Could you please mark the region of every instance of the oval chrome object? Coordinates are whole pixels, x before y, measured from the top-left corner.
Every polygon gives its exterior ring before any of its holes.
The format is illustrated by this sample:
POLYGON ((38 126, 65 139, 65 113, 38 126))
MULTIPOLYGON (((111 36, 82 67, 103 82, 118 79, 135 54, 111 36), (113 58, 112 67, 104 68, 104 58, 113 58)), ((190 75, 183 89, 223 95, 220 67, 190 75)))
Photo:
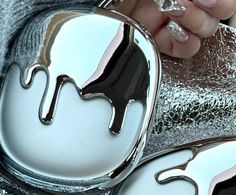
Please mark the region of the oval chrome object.
POLYGON ((84 191, 98 187, 105 188, 113 186, 128 176, 138 163, 145 145, 148 134, 148 129, 160 83, 160 61, 157 49, 151 37, 145 29, 127 17, 114 11, 98 8, 84 7, 53 10, 42 13, 31 21, 24 29, 16 41, 11 53, 9 63, 5 68, 7 74, 1 94, 1 141, 3 164, 9 171, 19 178, 32 185, 50 190, 71 192, 84 191))
POLYGON ((114 189, 114 194, 123 195, 121 194, 131 195, 133 194, 140 195, 147 193, 154 194, 158 193, 159 195, 170 194, 183 195, 212 195, 235 194, 236 192, 235 188, 236 184, 235 182, 236 174, 236 158, 232 151, 236 146, 236 137, 220 137, 200 141, 184 145, 148 156, 142 161, 137 169, 119 186, 114 189))

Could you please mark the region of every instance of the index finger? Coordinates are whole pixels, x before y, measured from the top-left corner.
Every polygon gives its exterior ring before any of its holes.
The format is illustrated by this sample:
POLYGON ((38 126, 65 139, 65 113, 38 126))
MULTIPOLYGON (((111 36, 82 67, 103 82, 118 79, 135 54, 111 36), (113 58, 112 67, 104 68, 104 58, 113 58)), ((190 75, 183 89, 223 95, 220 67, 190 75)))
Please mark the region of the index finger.
POLYGON ((217 18, 222 20, 230 18, 234 13, 236 9, 236 1, 234 0, 193 0, 194 4, 204 10, 210 15, 217 18))

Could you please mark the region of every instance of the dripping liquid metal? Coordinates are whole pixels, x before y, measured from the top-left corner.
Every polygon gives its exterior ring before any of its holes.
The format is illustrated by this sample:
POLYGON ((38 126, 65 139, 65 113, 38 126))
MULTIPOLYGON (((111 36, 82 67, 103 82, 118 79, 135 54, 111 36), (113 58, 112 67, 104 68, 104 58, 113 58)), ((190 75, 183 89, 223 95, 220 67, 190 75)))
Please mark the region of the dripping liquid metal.
POLYGON ((233 137, 223 137, 204 140, 180 146, 153 154, 144 158, 136 170, 120 185, 114 189, 113 193, 121 195, 123 194, 130 195, 134 194, 141 195, 148 191, 151 195, 157 193, 161 195, 171 193, 187 195, 234 195, 236 192, 235 182, 236 174, 236 160, 233 149, 236 147, 236 138, 232 136, 233 137))
POLYGON ((80 192, 99 187, 104 188, 111 187, 123 180, 134 168, 142 155, 148 134, 148 129, 153 111, 160 82, 160 60, 155 44, 146 30, 133 21, 119 13, 99 8, 95 12, 93 7, 80 10, 73 8, 58 10, 53 10, 43 13, 29 23, 18 38, 12 50, 6 70, 7 76, 3 88, 1 100, 1 146, 3 151, 2 162, 5 167, 18 178, 34 186, 55 191, 80 192), (29 43, 27 37, 38 37, 29 43), (92 111, 96 108, 104 111, 92 111))

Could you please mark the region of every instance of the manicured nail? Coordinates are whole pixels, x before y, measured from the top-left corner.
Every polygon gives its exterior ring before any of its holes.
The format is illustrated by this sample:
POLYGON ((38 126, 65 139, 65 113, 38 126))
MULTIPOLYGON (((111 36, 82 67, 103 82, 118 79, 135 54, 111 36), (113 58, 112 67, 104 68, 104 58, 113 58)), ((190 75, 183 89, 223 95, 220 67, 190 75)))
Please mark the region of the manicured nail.
POLYGON ((203 7, 208 8, 213 8, 217 6, 218 0, 194 0, 194 2, 203 7))
POLYGON ((187 41, 189 37, 187 32, 179 25, 173 21, 170 21, 167 26, 167 28, 172 36, 178 41, 181 42, 185 42, 187 41))
POLYGON ((186 8, 184 4, 181 0, 176 0, 176 1, 175 5, 176 9, 174 9, 167 11, 168 13, 174 16, 180 16, 184 15, 184 14, 186 10, 186 8))
POLYGON ((182 6, 179 2, 179 0, 152 0, 159 6, 159 10, 163 12, 179 11, 182 11, 182 6))

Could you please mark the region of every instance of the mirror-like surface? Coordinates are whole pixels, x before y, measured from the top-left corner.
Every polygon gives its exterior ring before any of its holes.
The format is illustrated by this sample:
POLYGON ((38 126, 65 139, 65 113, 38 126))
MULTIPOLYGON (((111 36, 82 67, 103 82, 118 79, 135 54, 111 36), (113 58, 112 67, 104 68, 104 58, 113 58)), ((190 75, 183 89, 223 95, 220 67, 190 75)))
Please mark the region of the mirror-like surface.
MULTIPOLYGON (((25 88, 29 87, 35 73, 40 69, 47 69, 49 79, 47 82, 47 88, 42 99, 39 111, 39 116, 42 122, 46 124, 52 123, 54 116, 61 88, 66 82, 70 82, 74 84, 79 94, 87 98, 98 96, 103 96, 109 99, 113 106, 113 114, 110 129, 113 134, 119 134, 123 121, 127 105, 132 100, 141 100, 145 105, 149 82, 148 67, 148 63, 143 52, 137 44, 135 43, 134 28, 127 24, 120 24, 116 33, 113 39, 109 44, 98 64, 99 64, 96 70, 86 83, 81 82, 80 75, 78 75, 78 66, 81 66, 77 59, 75 62, 71 62, 73 59, 80 58, 80 54, 75 54, 79 51, 74 44, 70 44, 72 33, 71 33, 73 27, 81 22, 77 20, 83 20, 82 22, 87 23, 92 19, 88 15, 85 19, 75 18, 73 20, 73 15, 59 14, 52 19, 48 26, 48 32, 46 32, 45 43, 44 47, 41 49, 38 61, 39 64, 33 64, 25 69, 22 70, 23 74, 21 82, 25 88), (70 48, 70 55, 68 55, 62 50, 66 48, 70 48), (59 27, 61 31, 57 31, 59 27), (82 83, 84 86, 81 88, 82 83)), ((118 22, 113 22, 110 27, 116 29, 117 29, 118 22)), ((78 43, 86 46, 86 38, 78 43)), ((99 55, 94 54, 92 57, 98 59, 99 55)), ((87 27, 86 26, 80 25, 79 30, 87 27)), ((89 62, 86 66, 90 66, 89 62)))
POLYGON ((231 140, 226 142, 215 139, 216 140, 206 141, 207 142, 202 141, 196 144, 191 146, 192 154, 191 158, 184 163, 162 171, 156 174, 156 179, 159 183, 166 184, 173 181, 178 180, 186 180, 191 182, 195 186, 196 190, 195 195, 219 195, 223 193, 227 194, 236 194, 235 188, 236 184, 235 182, 236 170, 236 156, 232 153, 236 146, 236 141, 231 140))
POLYGON ((187 182, 183 181, 173 182, 167 185, 162 185, 157 183, 155 179, 155 174, 158 170, 160 171, 166 168, 170 167, 187 160, 191 155, 191 151, 187 150, 168 154, 164 156, 160 156, 145 163, 141 165, 136 169, 135 168, 134 172, 121 184, 120 189, 111 194, 126 195, 146 195, 144 194, 153 195, 194 195, 194 189, 192 185, 187 182))
POLYGON ((184 194, 189 195, 232 195, 236 194, 236 158, 233 152, 236 147, 236 137, 220 137, 201 141, 186 145, 184 145, 148 156, 144 159, 133 173, 120 185, 114 189, 114 194, 123 195, 121 194, 131 195, 135 194, 140 195, 148 193, 152 195, 156 194, 161 195, 171 194, 182 195, 184 194))
POLYGON ((46 187, 51 190, 66 191, 84 191, 97 187, 111 187, 127 176, 137 163, 142 154, 146 142, 148 126, 150 122, 160 80, 160 69, 159 58, 155 45, 148 34, 134 22, 117 13, 102 9, 97 9, 95 14, 72 10, 59 10, 42 13, 22 31, 13 48, 11 62, 7 69, 7 74, 2 93, 1 104, 1 133, 0 139, 3 150, 4 165, 20 178, 33 185, 46 187), (36 37, 32 42, 27 41, 29 37, 36 37), (16 50, 22 55, 13 55, 16 50))
POLYGON ((135 39, 134 28, 128 25, 121 25, 116 35, 104 54, 96 71, 90 79, 86 83, 84 87, 82 87, 81 93, 86 97, 92 97, 103 94, 110 100, 113 106, 113 114, 110 129, 113 134, 118 134, 120 131, 123 122, 126 109, 128 103, 132 100, 140 100, 145 104, 147 96, 147 91, 149 83, 148 63, 144 54, 140 47, 135 43, 135 39))

